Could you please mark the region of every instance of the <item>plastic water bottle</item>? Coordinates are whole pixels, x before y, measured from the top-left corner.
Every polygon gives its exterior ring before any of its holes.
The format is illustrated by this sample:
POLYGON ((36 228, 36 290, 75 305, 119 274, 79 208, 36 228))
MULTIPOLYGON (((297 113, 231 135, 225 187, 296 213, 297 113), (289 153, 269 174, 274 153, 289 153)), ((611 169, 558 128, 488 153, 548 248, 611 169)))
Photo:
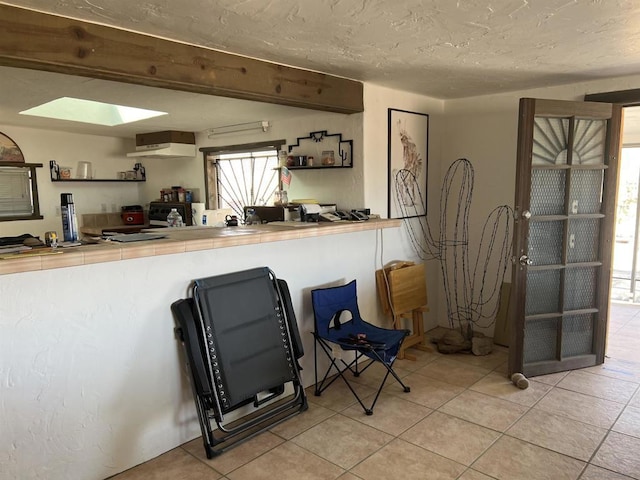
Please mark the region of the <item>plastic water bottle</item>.
POLYGON ((257 214, 255 213, 255 209, 249 208, 248 210, 247 208, 247 213, 245 221, 245 225, 257 225, 261 224, 261 220, 257 214))
POLYGON ((183 227, 184 225, 182 217, 179 212, 177 212, 176 208, 172 208, 170 212, 167 217, 167 221, 168 227, 183 227))

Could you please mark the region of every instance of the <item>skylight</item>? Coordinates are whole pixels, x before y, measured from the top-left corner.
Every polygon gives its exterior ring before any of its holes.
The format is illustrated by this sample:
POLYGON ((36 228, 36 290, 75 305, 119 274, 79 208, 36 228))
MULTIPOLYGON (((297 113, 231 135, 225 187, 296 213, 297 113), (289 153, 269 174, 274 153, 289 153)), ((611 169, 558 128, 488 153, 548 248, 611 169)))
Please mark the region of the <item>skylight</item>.
POLYGON ((86 100, 68 97, 63 97, 20 112, 20 114, 101 125, 113 126, 130 123, 167 114, 167 112, 163 112, 86 100))

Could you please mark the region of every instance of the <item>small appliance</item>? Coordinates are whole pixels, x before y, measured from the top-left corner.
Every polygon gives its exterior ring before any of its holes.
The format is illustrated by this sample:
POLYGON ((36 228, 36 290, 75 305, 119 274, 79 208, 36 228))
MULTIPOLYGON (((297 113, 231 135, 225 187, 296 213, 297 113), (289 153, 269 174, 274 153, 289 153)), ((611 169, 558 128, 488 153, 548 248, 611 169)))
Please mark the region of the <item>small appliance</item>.
POLYGON ((121 216, 122 220, 125 225, 140 225, 144 224, 144 214, 143 209, 141 205, 129 205, 121 207, 121 216))

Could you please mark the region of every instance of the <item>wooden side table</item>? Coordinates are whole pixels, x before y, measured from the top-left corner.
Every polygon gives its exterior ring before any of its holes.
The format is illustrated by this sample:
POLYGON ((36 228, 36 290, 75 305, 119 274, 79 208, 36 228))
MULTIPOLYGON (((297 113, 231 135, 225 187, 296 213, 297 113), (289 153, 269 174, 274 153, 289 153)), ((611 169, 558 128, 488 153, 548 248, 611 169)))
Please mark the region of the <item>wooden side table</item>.
POLYGON ((376 279, 377 291, 383 312, 392 318, 394 329, 402 328, 402 319, 408 319, 412 321, 411 335, 405 339, 398 355, 398 359, 406 359, 415 361, 416 357, 404 351, 411 347, 425 351, 429 350, 425 342, 423 315, 428 309, 427 290, 426 285, 424 264, 415 264, 411 262, 404 262, 394 267, 390 267, 376 271, 376 279))

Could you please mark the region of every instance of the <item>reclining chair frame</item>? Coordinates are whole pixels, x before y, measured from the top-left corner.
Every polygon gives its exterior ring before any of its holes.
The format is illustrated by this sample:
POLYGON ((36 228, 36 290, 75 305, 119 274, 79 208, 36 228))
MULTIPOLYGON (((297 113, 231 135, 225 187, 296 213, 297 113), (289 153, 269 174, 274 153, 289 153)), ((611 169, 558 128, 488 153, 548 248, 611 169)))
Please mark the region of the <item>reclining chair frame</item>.
MULTIPOLYGON (((175 331, 183 346, 190 375, 190 381, 207 458, 211 458, 247 439, 307 409, 307 400, 299 373, 301 369, 297 361, 304 353, 287 285, 284 280, 276 278, 273 272, 265 267, 195 280, 191 289, 192 297, 174 302, 171 309, 178 324, 175 331), (233 382, 229 377, 234 372, 224 372, 224 355, 229 356, 229 347, 220 348, 220 342, 225 342, 224 333, 217 330, 208 305, 208 290, 225 285, 225 281, 237 284, 239 289, 245 281, 257 281, 264 285, 267 277, 273 291, 266 294, 273 299, 273 311, 267 312, 261 318, 268 328, 277 328, 282 342, 279 348, 269 347, 273 353, 257 352, 256 355, 276 355, 269 358, 274 365, 287 365, 279 370, 275 369, 264 380, 269 385, 247 385, 244 379, 233 382), (251 404, 254 410, 241 417, 228 422, 226 415, 251 404), (290 384, 294 392, 283 397, 286 384, 290 384), (269 326, 275 322, 276 327, 269 326)), ((243 351, 244 358, 250 357, 252 352, 243 351)), ((237 329, 244 328, 241 318, 237 329)))

